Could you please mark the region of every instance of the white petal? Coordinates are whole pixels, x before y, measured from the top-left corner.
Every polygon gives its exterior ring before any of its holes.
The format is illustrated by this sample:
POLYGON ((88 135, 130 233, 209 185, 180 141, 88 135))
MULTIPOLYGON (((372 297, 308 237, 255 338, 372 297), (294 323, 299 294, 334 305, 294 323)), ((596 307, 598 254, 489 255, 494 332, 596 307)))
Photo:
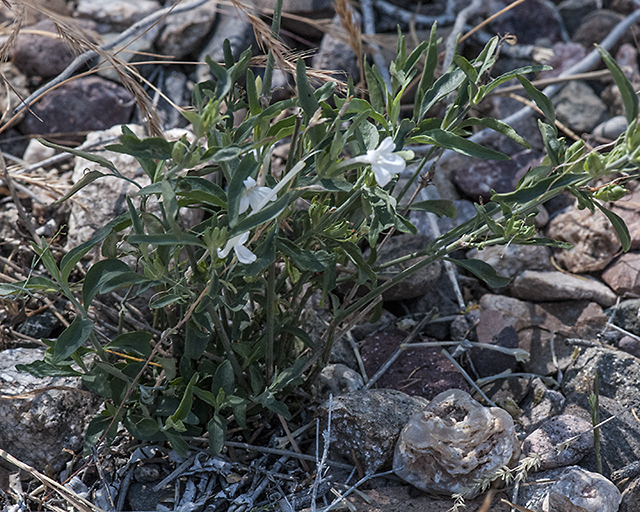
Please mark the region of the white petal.
POLYGON ((392 178, 392 174, 388 172, 385 168, 377 164, 373 164, 372 167, 376 181, 380 187, 386 186, 392 178))
POLYGON ((396 174, 401 172, 406 168, 406 163, 404 159, 400 156, 396 154, 389 154, 379 160, 379 165, 383 166, 389 173, 396 174))
POLYGON ((243 191, 240 199, 239 210, 239 214, 242 214, 248 210, 251 201, 248 193, 245 189, 245 191, 243 191))
POLYGON ((390 153, 394 151, 395 149, 395 145, 392 137, 387 137, 382 141, 377 149, 378 153, 390 153))
POLYGON ((252 263, 257 260, 257 256, 253 253, 247 248, 242 245, 235 245, 234 249, 239 262, 243 264, 248 264, 252 263))
POLYGON ((253 178, 249 177, 247 179, 243 181, 244 184, 246 189, 248 190, 256 186, 256 182, 253 178))
POLYGON ((226 245, 224 249, 222 249, 218 248, 217 251, 218 257, 222 259, 227 257, 227 256, 233 247, 232 241, 230 240, 229 240, 226 245))
POLYGON ((250 234, 249 230, 231 239, 230 242, 234 242, 233 243, 234 246, 243 245, 247 242, 250 234))
POLYGON ((265 206, 267 202, 276 200, 276 196, 272 193, 272 189, 268 187, 253 187, 247 194, 248 199, 250 203, 253 213, 258 212, 261 208, 265 206))

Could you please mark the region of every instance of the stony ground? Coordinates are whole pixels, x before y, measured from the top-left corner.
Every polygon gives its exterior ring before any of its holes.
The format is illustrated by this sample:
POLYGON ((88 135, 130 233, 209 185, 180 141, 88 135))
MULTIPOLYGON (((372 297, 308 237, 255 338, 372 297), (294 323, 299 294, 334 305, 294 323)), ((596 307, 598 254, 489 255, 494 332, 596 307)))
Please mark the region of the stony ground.
MULTIPOLYGON (((640 187, 633 187, 612 209, 628 223, 633 249, 622 255, 617 237, 602 214, 574 209, 571 196, 554 198, 535 219, 541 233, 575 244, 572 250, 509 246, 466 253, 466 257, 482 259, 513 280, 507 289, 491 290, 470 276, 454 275, 437 263, 387 295, 382 321, 355 327, 335 348, 331 365, 318 381, 308 414, 295 417, 289 424, 255 419, 250 440, 233 433, 222 457, 211 458, 197 450, 203 445, 193 439, 193 456, 185 461, 165 446, 141 446, 122 434, 113 445, 86 459, 81 458, 83 430, 100 403, 71 379, 37 379, 15 371, 15 365, 42 357, 42 338, 55 338, 71 318, 65 305, 40 298, 0 305, 0 448, 29 466, 62 482, 81 469, 67 484, 73 495, 48 495, 27 467, 20 478, 12 464, 0 466, 0 504, 5 511, 32 510, 45 498, 45 507, 121 510, 301 510, 311 507, 317 433, 324 431, 331 413, 332 425, 328 467, 315 491, 320 509, 346 491, 351 496, 338 507, 361 511, 445 511, 454 502, 425 494, 391 474, 355 484, 366 475, 390 470, 399 434, 411 417, 447 389, 460 389, 507 410, 514 421, 506 429, 526 454, 542 453, 542 470, 529 476, 552 483, 508 487, 506 491, 466 501, 469 510, 510 511, 505 499, 533 510, 567 510, 561 483, 569 478, 564 468, 577 465, 577 478, 587 478, 596 496, 579 510, 636 511, 640 482, 640 420, 636 414, 640 369, 640 187), (609 421, 600 428, 601 481, 592 474, 598 471, 589 399, 596 373, 599 381, 599 419, 609 421), (529 351, 529 361, 518 361, 513 355, 473 347, 470 341, 529 351), (415 329, 409 341, 435 344, 406 350, 379 376, 375 374, 415 329), (556 448, 573 436, 577 440, 565 451, 556 448), (455 342, 445 353, 440 342, 455 342), (507 370, 517 376, 493 378, 507 370), (90 501, 78 506, 77 495, 90 501), (484 397, 470 383, 479 383, 484 397)), ((110 127, 123 123, 144 124, 133 97, 108 67, 58 87, 9 122, 18 103, 59 76, 77 55, 55 35, 55 25, 36 9, 29 9, 24 27, 13 45, 10 63, 1 64, 0 70, 10 86, 0 92, 3 113, 0 144, 9 168, 0 188, 0 281, 13 282, 29 275, 33 256, 27 243, 34 236, 54 237, 60 254, 86 240, 95 229, 120 210, 126 189, 105 179, 86 188, 69 207, 51 206, 92 164, 55 153, 31 139, 39 134, 57 142, 98 149, 121 132, 110 127)), ((613 141, 626 128, 619 91, 601 65, 582 70, 580 76, 553 80, 580 61, 637 9, 632 1, 565 0, 558 3, 527 0, 482 27, 459 48, 462 53, 472 57, 493 34, 515 34, 518 43, 504 46, 496 74, 526 64, 546 62, 555 68, 536 77, 540 88, 555 82, 561 84, 552 97, 566 139, 583 138, 593 147, 613 141)), ((133 64, 154 88, 148 89, 166 129, 179 138, 187 124, 172 105, 187 106, 194 83, 209 78, 204 55, 222 61, 222 41, 228 37, 235 54, 256 43, 252 25, 225 2, 212 0, 153 24, 119 56, 133 64)), ((497 138, 484 142, 513 156, 508 162, 484 162, 452 156, 443 159, 423 198, 452 198, 458 209, 458 218, 437 220, 437 230, 443 232, 475 215, 474 201, 487 200, 491 191, 511 191, 526 170, 541 160, 543 150, 534 115, 522 116, 514 126, 534 147, 521 152, 508 140, 497 138)), ((361 4, 368 49, 378 63, 387 61, 395 47, 395 26, 401 25, 411 46, 423 39, 435 18, 444 39, 458 18, 466 32, 506 6, 497 0, 416 3, 378 0, 361 4)), ((360 81, 360 71, 329 0, 285 0, 282 37, 291 48, 316 51, 309 64, 314 68, 341 71, 360 81)), ((166 6, 155 0, 115 0, 111 2, 45 0, 35 3, 60 16, 72 16, 95 43, 103 46, 166 6)), ((636 88, 640 87, 637 38, 640 28, 637 23, 617 34, 610 50, 636 88)), ((419 237, 395 236, 385 248, 389 258, 422 247, 436 235, 434 223, 426 214, 413 213, 419 237)), ((477 114, 504 119, 522 109, 521 89, 506 87, 479 106, 477 114)), ((7 41, 19 1, 0 6, 0 41, 7 41)), ((118 310, 108 303, 95 312, 107 333, 118 321, 118 310)), ((101 153, 114 160, 122 173, 136 179, 137 164, 126 156, 101 153)), ((130 310, 123 320, 130 330, 148 327, 149 318, 130 310)), ((277 72, 274 85, 281 96, 292 94, 292 77, 277 72)), ((265 17, 272 6, 269 0, 257 0, 249 7, 265 17)), ((309 322, 322 325, 322 313, 309 322)))

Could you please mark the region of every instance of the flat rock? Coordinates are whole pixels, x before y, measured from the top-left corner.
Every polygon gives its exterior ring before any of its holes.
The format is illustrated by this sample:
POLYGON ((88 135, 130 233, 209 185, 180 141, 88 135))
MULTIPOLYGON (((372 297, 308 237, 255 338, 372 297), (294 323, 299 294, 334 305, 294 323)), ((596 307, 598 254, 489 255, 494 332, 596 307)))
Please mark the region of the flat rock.
POLYGON ((80 378, 37 378, 27 373, 18 372, 15 368, 15 364, 28 364, 43 358, 45 350, 39 349, 16 348, 3 351, 0 360, 0 394, 10 396, 28 394, 20 399, 0 399, 0 447, 22 461, 43 472, 49 467, 56 473, 60 472, 71 457, 68 451, 77 452, 82 449, 84 431, 90 420, 92 415, 96 413, 101 400, 89 393, 81 390, 80 378), (52 389, 30 395, 29 393, 50 386, 60 386, 62 389, 52 389))
POLYGON ((162 54, 179 60, 184 58, 200 48, 200 44, 210 32, 216 19, 217 5, 217 0, 210 0, 199 7, 167 17, 156 42, 158 49, 162 54))
POLYGON ((529 456, 535 453, 540 457, 541 462, 540 469, 544 470, 576 464, 583 458, 586 453, 594 448, 594 436, 591 428, 593 424, 579 417, 566 414, 550 418, 537 429, 526 437, 523 443, 523 455, 529 456), (579 435, 575 441, 565 447, 563 443, 579 435))
POLYGON ((163 7, 157 0, 112 0, 108 2, 101 0, 78 0, 74 15, 79 18, 86 18, 91 19, 97 22, 109 24, 114 28, 126 28, 163 7))
POLYGON ((621 248, 620 243, 614 230, 605 215, 597 208, 593 214, 588 209, 580 210, 573 208, 569 211, 560 214, 550 221, 547 230, 547 235, 552 238, 573 244, 573 249, 561 249, 557 251, 555 257, 557 262, 572 273, 579 273, 592 272, 604 269, 613 259, 621 248))
MULTIPOLYGON (((462 375, 446 357, 442 355, 440 346, 431 348, 418 348, 403 350, 400 355, 390 367, 385 371, 377 382, 378 388, 384 388, 400 390, 405 393, 430 399, 442 392, 452 388, 468 389, 468 385, 462 375)), ((389 359, 404 340, 408 334, 396 330, 392 331, 387 330, 379 332, 367 337, 362 344, 361 355, 367 375, 371 378, 385 362, 389 359)), ((415 341, 436 341, 426 337, 415 341)))
POLYGON ((616 294, 624 297, 629 296, 636 297, 640 295, 640 253, 634 253, 630 252, 622 255, 610 265, 602 275, 602 279, 614 290, 616 294))
POLYGON ((62 143, 78 144, 84 140, 86 132, 106 129, 128 122, 133 112, 135 102, 132 94, 123 87, 117 84, 96 76, 89 76, 73 80, 47 94, 31 107, 32 113, 27 113, 19 128, 23 133, 31 135, 41 134, 62 143))
POLYGON ((554 268, 551 262, 551 251, 547 246, 521 245, 512 244, 508 246, 492 246, 479 250, 475 249, 468 251, 467 258, 480 260, 492 266, 500 276, 512 278, 524 270, 551 270, 554 268))
MULTIPOLYGON (((383 293, 383 299, 391 301, 413 299, 429 292, 440 277, 442 266, 440 261, 436 261, 418 271, 408 278, 383 293)), ((425 248, 431 240, 425 236, 406 234, 401 234, 390 238, 379 250, 377 263, 382 264, 403 256, 417 252, 425 248)), ((422 257, 390 267, 378 275, 380 285, 387 280, 392 278, 399 272, 424 259, 422 257)))
POLYGON ((581 81, 572 81, 565 86, 553 99, 558 120, 566 125, 578 134, 589 133, 600 123, 606 120, 608 116, 606 106, 599 96, 585 83, 581 81))
MULTIPOLYGON (((483 310, 476 326, 477 342, 499 346, 505 348, 518 348, 519 344, 519 339, 518 334, 513 326, 509 325, 500 311, 488 309, 483 310)), ((480 377, 484 377, 502 372, 508 370, 514 370, 517 362, 515 357, 501 352, 488 349, 474 348, 470 352, 471 359, 480 377)))
POLYGON ((586 301, 572 301, 535 304, 500 295, 485 294, 480 301, 481 310, 492 309, 500 311, 509 325, 513 326, 517 332, 520 340, 519 347, 529 352, 531 356, 530 361, 522 364, 525 371, 542 375, 551 375, 559 370, 553 362, 550 339, 552 331, 554 334, 554 350, 561 370, 570 364, 573 347, 566 345, 563 341, 568 338, 580 338, 591 339, 596 337, 603 329, 607 319, 601 307, 597 303, 586 301))
POLYGON ((515 278, 510 287, 511 291, 517 298, 539 302, 566 300, 591 300, 603 306, 610 306, 616 302, 616 294, 604 284, 594 278, 577 276, 557 271, 541 271, 525 270, 515 278))
MULTIPOLYGON (((428 401, 422 398, 410 396, 397 390, 378 389, 376 390, 358 391, 334 397, 331 412, 331 420, 332 448, 352 463, 354 454, 366 474, 371 474, 383 468, 390 466, 395 446, 401 431, 413 414, 423 409, 428 405, 428 401)), ((326 428, 329 408, 326 401, 319 411, 326 428)))

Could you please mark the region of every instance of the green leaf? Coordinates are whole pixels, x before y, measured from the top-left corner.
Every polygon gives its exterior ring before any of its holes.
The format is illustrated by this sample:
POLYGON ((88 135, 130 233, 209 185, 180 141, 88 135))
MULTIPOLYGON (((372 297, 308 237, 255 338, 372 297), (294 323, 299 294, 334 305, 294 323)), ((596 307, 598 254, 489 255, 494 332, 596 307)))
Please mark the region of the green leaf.
POLYGON ((16 369, 20 372, 28 373, 38 378, 51 377, 75 377, 82 376, 83 374, 74 370, 68 365, 55 365, 42 360, 36 360, 31 363, 25 364, 19 364, 15 365, 16 369))
POLYGON ((141 139, 132 134, 123 134, 120 138, 120 144, 108 145, 105 149, 112 151, 129 155, 139 158, 151 160, 167 160, 171 159, 174 143, 169 142, 163 138, 159 137, 149 137, 141 139))
POLYGON ((481 260, 461 260, 450 258, 443 258, 447 261, 449 261, 467 270, 484 281, 492 288, 501 288, 506 286, 512 281, 508 278, 504 277, 498 275, 493 267, 481 260))
POLYGON ((300 104, 304 112, 307 123, 313 116, 318 109, 319 105, 314 93, 313 89, 310 85, 306 71, 306 67, 303 59, 299 58, 296 67, 296 82, 300 104))
POLYGON ((249 111, 252 116, 256 116, 261 113, 262 109, 259 102, 259 97, 257 92, 255 80, 255 76, 252 70, 248 68, 246 76, 246 87, 247 99, 249 106, 249 111))
POLYGON ((426 144, 431 144, 458 152, 465 155, 478 158, 490 160, 509 160, 508 156, 492 149, 486 148, 467 139, 454 134, 448 131, 439 129, 435 129, 413 138, 414 141, 420 141, 426 144))
POLYGON ((238 223, 229 235, 229 237, 232 237, 250 230, 257 226, 265 223, 275 218, 290 205, 292 193, 285 193, 284 195, 274 202, 270 203, 270 205, 261 209, 258 213, 249 215, 238 223))
POLYGON ((114 164, 107 159, 99 155, 82 151, 77 149, 59 145, 49 142, 43 139, 38 139, 39 142, 48 147, 56 149, 64 152, 73 154, 74 155, 96 163, 112 171, 117 175, 120 174, 114 164))
POLYGON ((209 445, 209 453, 213 456, 218 455, 222 450, 226 441, 227 424, 226 419, 219 414, 215 413, 207 425, 209 445))
POLYGON ((471 63, 467 59, 460 55, 454 55, 453 60, 458 67, 463 71, 469 80, 471 84, 475 85, 478 80, 478 75, 477 71, 471 63))
POLYGON ((419 202, 413 203, 410 208, 410 210, 415 211, 428 212, 436 214, 439 218, 445 216, 451 218, 455 218, 457 214, 457 209, 451 200, 426 200, 419 202))
POLYGON ((150 342, 153 337, 151 333, 144 331, 135 331, 127 333, 123 333, 119 335, 106 345, 104 348, 114 350, 133 353, 145 358, 151 355, 152 350, 150 342))
POLYGON ((469 118, 463 121, 459 126, 460 128, 464 128, 468 126, 481 126, 489 128, 510 138, 519 144, 526 148, 531 148, 531 145, 524 139, 509 125, 499 120, 486 117, 488 118, 469 118))
POLYGON ((404 74, 408 74, 415 65, 429 45, 430 41, 423 41, 415 48, 407 59, 403 67, 404 74))
POLYGON ((166 430, 162 432, 170 443, 174 451, 180 456, 186 459, 188 457, 189 447, 186 441, 176 434, 176 433, 166 430))
POLYGON ((60 287, 48 278, 40 277, 32 277, 26 280, 13 283, 4 283, 0 284, 0 297, 6 297, 32 291, 37 291, 43 293, 60 293, 60 287))
POLYGON ((384 112, 385 104, 384 98, 386 93, 386 88, 383 82, 380 84, 375 73, 374 73, 373 69, 365 59, 364 64, 364 72, 371 105, 376 112, 382 113, 384 112))
POLYGON ((518 75, 517 78, 523 86, 530 97, 542 111, 549 124, 557 133, 557 129, 555 126, 556 117, 555 116, 555 110, 550 99, 547 97, 540 91, 528 80, 522 76, 518 75))
POLYGON ((235 390, 235 378, 232 364, 227 358, 217 368, 212 378, 211 391, 214 396, 217 396, 221 390, 224 392, 225 396, 231 396, 235 390))
POLYGON ((228 190, 229 226, 232 228, 237 224, 239 216, 239 209, 242 195, 245 190, 244 180, 249 177, 258 169, 259 165, 252 154, 247 154, 239 163, 232 175, 228 190))
POLYGON ((81 346, 89 337, 94 327, 93 321, 87 319, 83 319, 79 316, 76 316, 70 325, 59 336, 55 343, 51 360, 54 365, 66 359, 81 346))
POLYGON ((107 293, 121 286, 136 284, 149 280, 142 275, 133 272, 123 261, 116 259, 106 259, 98 262, 89 269, 83 283, 82 291, 85 308, 87 309, 97 294, 107 293))
POLYGON ((183 233, 181 239, 170 233, 165 234, 145 235, 131 235, 127 237, 128 243, 133 244, 171 245, 194 245, 206 248, 206 246, 197 236, 187 233, 183 233))
POLYGON ((190 380, 185 389, 180 403, 174 414, 169 417, 172 422, 177 423, 183 421, 187 416, 191 410, 193 399, 193 389, 199 378, 199 374, 195 373, 190 380))
POLYGON ((216 80, 215 95, 214 100, 220 100, 231 90, 232 84, 232 80, 230 74, 224 67, 213 61, 208 54, 205 58, 206 63, 209 65, 212 75, 216 80))
POLYGON ((75 183, 71 189, 63 196, 52 203, 52 205, 56 205, 60 204, 68 199, 80 190, 94 181, 101 177, 108 176, 113 176, 105 173, 95 170, 85 173, 79 181, 75 183))
POLYGON ((612 75, 619 90, 624 104, 626 120, 629 125, 637 120, 639 111, 639 100, 633 86, 627 78, 618 64, 611 56, 607 50, 596 44, 596 48, 612 75))
POLYGON ((559 176, 553 175, 539 181, 533 186, 525 184, 520 188, 513 192, 492 195, 491 200, 499 203, 503 202, 509 204, 517 203, 522 204, 537 200, 544 195, 550 198, 554 196, 558 189, 563 189, 585 178, 581 175, 567 173, 559 176))
POLYGON ((431 87, 434 81, 434 76, 437 66, 438 55, 437 42, 437 24, 435 21, 430 32, 429 43, 425 60, 425 64, 415 97, 413 119, 417 122, 422 118, 424 114, 420 115, 422 111, 422 106, 424 95, 431 87))
POLYGON ((613 226, 620 241, 624 252, 628 252, 631 246, 631 240, 629 232, 627 227, 624 221, 618 215, 604 207, 599 202, 595 201, 594 203, 607 217, 613 226))
POLYGON ((562 163, 561 152, 564 151, 564 144, 557 136, 557 129, 553 126, 538 120, 539 129, 543 140, 543 142, 552 165, 557 166, 562 163))
POLYGON ((414 121, 419 122, 423 118, 429 109, 442 99, 452 92, 457 90, 467 77, 462 70, 456 68, 447 72, 437 79, 433 85, 425 94, 422 100, 418 118, 414 121))
POLYGON ((195 323, 191 320, 187 322, 185 333, 185 340, 184 355, 191 359, 200 359, 202 356, 211 338, 211 335, 199 329, 195 323))
POLYGON ((135 439, 145 441, 153 441, 158 440, 157 438, 160 431, 159 426, 157 421, 153 419, 127 414, 123 419, 123 424, 128 431, 135 439))

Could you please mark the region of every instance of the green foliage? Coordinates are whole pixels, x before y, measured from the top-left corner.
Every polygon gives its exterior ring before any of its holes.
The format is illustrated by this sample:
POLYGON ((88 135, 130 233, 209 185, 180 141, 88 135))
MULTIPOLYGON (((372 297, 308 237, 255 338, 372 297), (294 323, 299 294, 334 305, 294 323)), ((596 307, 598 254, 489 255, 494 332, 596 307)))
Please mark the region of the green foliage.
MULTIPOLYGON (((57 263, 45 239, 33 247, 50 276, 0 286, 1 298, 26 293, 54 293, 64 295, 78 311, 75 320, 50 346, 44 360, 19 367, 36 375, 81 375, 87 387, 105 398, 107 406, 88 428, 87 445, 115 434, 115 424, 121 421, 134 436, 146 440, 168 440, 180 454, 188 450, 183 437, 207 433, 212 454, 223 448, 230 416, 243 429, 248 415, 262 411, 290 418, 295 403, 286 397, 326 362, 337 327, 348 317, 363 310, 383 292, 434 261, 445 259, 455 250, 499 244, 555 244, 553 240, 537 237, 532 221, 540 204, 569 189, 584 207, 600 209, 609 217, 626 251, 631 241, 623 222, 600 202, 620 198, 623 183, 591 188, 592 181, 616 172, 636 170, 640 142, 635 95, 624 94, 630 127, 609 154, 585 154, 584 145, 565 146, 554 125, 555 116, 551 102, 520 75, 543 68, 529 67, 487 81, 498 51, 498 38, 491 39, 477 60, 455 57, 452 66, 436 80, 437 49, 434 25, 429 39, 408 56, 401 36, 397 59, 392 65, 390 92, 375 66, 364 65, 369 99, 334 95, 332 82, 314 90, 301 59, 296 66, 298 97, 268 105, 259 94, 264 85, 248 68, 250 53, 245 52, 236 64, 228 57, 224 66, 208 60, 213 79, 195 86, 192 110, 184 114, 192 124, 196 140, 139 139, 125 127, 120 142, 109 149, 136 157, 152 184, 139 188, 137 206, 128 198, 129 209, 57 263), (528 172, 513 192, 493 195, 491 203, 477 206, 478 216, 433 241, 425 250, 381 265, 375 262, 376 248, 389 229, 415 233, 415 228, 398 212, 397 199, 391 192, 405 161, 415 159, 407 144, 430 144, 433 150, 418 163, 418 170, 444 149, 484 159, 507 159, 505 155, 467 140, 465 127, 485 126, 528 146, 511 127, 497 120, 469 118, 469 112, 496 86, 517 77, 546 116, 540 127, 549 154, 542 165, 528 172), (130 299, 153 293, 149 306, 155 315, 154 327, 165 334, 159 339, 146 332, 120 332, 105 345, 97 340, 89 309, 97 297, 122 288, 130 299), (324 347, 317 347, 306 332, 303 312, 312 293, 334 308, 324 347), (411 117, 402 119, 399 103, 423 56, 425 60, 411 117), (90 250, 100 244, 105 258, 92 266, 80 283, 70 282, 71 271, 90 250), (272 168, 271 156, 275 146, 290 143, 289 158, 283 171, 272 168), (443 119, 427 117, 432 106, 454 93, 443 119), (342 290, 359 285, 367 293, 353 302, 344 301, 342 290), (377 272, 411 262, 380 285, 377 272), (188 224, 187 210, 201 210, 205 214, 197 225, 188 224), (363 256, 368 245, 373 258, 363 256)), ((450 259, 496 288, 509 284, 484 262, 450 259)), ((109 160, 73 150, 68 150, 102 165, 108 172, 91 172, 64 197, 68 198, 89 183, 107 175, 123 177, 109 160)), ((411 209, 454 217, 456 210, 449 200, 416 202, 411 209)), ((602 53, 622 91, 629 91, 623 73, 602 53)))

